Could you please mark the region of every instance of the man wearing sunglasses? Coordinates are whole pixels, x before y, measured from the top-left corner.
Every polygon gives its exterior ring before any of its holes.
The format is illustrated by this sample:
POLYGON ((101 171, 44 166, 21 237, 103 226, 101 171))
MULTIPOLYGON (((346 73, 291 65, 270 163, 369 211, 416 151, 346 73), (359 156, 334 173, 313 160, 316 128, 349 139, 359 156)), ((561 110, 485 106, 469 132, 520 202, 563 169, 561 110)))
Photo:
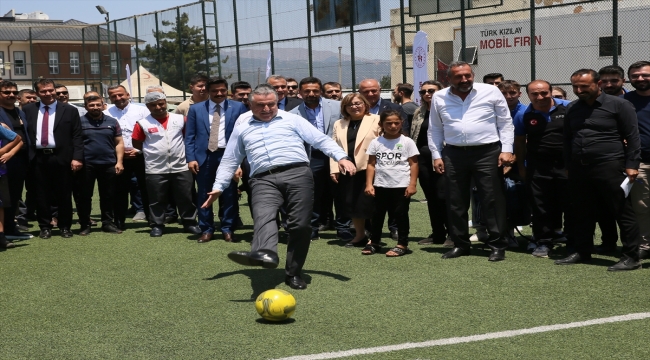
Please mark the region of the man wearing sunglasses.
POLYGON ((56 96, 57 101, 74 106, 79 112, 80 117, 84 116, 87 112, 86 108, 79 107, 73 104, 69 104, 69 92, 66 86, 61 84, 55 84, 55 88, 56 96))
POLYGON ((19 108, 15 106, 16 98, 19 93, 16 83, 5 80, 0 82, 0 122, 5 125, 19 136, 23 141, 16 146, 10 151, 0 157, 0 162, 2 165, 6 164, 8 181, 10 205, 5 208, 4 217, 4 231, 6 236, 10 239, 30 239, 32 235, 19 232, 16 228, 14 217, 18 206, 18 202, 22 195, 24 182, 27 176, 29 165, 28 147, 27 126, 25 114, 19 108))
POLYGON ((298 88, 299 88, 297 80, 293 78, 287 78, 287 94, 286 96, 290 98, 298 98, 300 97, 298 88))

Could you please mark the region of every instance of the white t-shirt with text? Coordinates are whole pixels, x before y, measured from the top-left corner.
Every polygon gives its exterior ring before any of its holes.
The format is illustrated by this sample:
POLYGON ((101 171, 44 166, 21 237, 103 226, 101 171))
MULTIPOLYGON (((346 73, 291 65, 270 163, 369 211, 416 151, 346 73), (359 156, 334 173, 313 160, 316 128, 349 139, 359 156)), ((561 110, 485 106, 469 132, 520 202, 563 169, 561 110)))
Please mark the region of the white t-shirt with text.
POLYGON ((409 186, 410 182, 410 168, 408 158, 415 156, 419 154, 416 144, 413 140, 401 134, 400 137, 395 139, 387 139, 382 136, 372 140, 367 150, 366 154, 376 156, 374 186, 385 188, 405 188, 409 186))

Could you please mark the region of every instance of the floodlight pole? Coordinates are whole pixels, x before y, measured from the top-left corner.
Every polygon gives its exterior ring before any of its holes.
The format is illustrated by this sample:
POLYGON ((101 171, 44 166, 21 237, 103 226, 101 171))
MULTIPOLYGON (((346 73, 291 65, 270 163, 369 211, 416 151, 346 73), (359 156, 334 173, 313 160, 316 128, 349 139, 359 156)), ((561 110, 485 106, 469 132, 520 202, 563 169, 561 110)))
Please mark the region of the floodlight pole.
POLYGON ((460 60, 463 61, 467 61, 466 58, 465 52, 466 44, 466 34, 465 13, 465 0, 461 0, 460 3, 461 9, 460 7, 461 15, 461 56, 460 60))

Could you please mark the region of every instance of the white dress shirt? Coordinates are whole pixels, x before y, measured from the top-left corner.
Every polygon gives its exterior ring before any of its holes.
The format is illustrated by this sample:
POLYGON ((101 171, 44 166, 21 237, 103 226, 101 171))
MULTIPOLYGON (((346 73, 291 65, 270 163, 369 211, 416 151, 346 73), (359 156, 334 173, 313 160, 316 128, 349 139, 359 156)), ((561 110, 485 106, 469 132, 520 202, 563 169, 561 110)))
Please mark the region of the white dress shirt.
POLYGON ((242 124, 243 123, 247 123, 252 117, 253 116, 252 111, 248 111, 240 115, 237 119, 235 123, 234 128, 235 128, 242 124))
MULTIPOLYGON (((218 148, 225 148, 227 144, 225 133, 226 124, 226 120, 224 108, 225 104, 225 100, 219 103, 220 109, 219 113, 220 117, 219 127, 218 142, 218 148)), ((210 109, 209 114, 210 132, 212 129, 213 115, 216 109, 216 103, 209 99, 210 109)))
POLYGON ((150 111, 144 106, 140 106, 129 103, 124 109, 120 109, 116 106, 113 106, 103 111, 105 115, 110 116, 117 119, 122 131, 122 136, 124 143, 124 150, 133 150, 132 138, 132 134, 137 121, 145 118, 150 115, 150 111))
POLYGON ((441 151, 444 144, 458 146, 478 146, 501 141, 502 147, 502 152, 513 152, 514 128, 507 103, 503 95, 497 87, 489 84, 475 83, 472 89, 464 101, 450 91, 450 87, 436 92, 433 96, 429 122, 428 137, 428 143, 433 159, 441 158, 441 151))
POLYGON ((41 140, 44 135, 42 133, 42 127, 43 117, 45 110, 45 105, 41 102, 40 104, 36 127, 36 145, 35 143, 37 149, 50 148, 55 148, 56 146, 53 131, 56 112, 58 101, 46 106, 50 107, 49 108, 48 113, 48 130, 47 132, 48 146, 45 147, 41 146, 41 140))

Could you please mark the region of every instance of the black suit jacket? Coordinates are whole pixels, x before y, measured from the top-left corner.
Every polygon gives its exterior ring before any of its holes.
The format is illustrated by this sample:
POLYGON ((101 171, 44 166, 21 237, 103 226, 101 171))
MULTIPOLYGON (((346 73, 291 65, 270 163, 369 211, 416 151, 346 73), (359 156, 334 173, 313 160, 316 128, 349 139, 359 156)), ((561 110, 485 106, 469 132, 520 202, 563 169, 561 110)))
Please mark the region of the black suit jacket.
MULTIPOLYGON (((57 101, 53 132, 56 145, 55 155, 59 163, 65 166, 70 166, 71 160, 84 161, 82 129, 78 109, 71 105, 58 102, 57 101)), ((34 158, 36 151, 36 131, 40 102, 26 105, 23 108, 28 124, 28 135, 30 143, 29 150, 30 160, 34 158)))
MULTIPOLYGON (((6 113, 4 108, 0 107, 0 122, 6 124, 13 132, 14 128, 12 122, 8 114, 6 113)), ((16 107, 16 111, 17 110, 20 117, 23 121, 23 130, 25 134, 27 134, 27 122, 26 117, 24 113, 20 108, 16 107)), ((29 146, 30 142, 29 143, 29 138, 27 135, 27 139, 22 139, 23 142, 29 146)))
POLYGON ((288 111, 287 112, 297 107, 302 103, 303 103, 303 100, 299 98, 286 97, 286 100, 285 107, 284 111, 288 111))
POLYGON ((399 112, 403 121, 402 133, 408 137, 409 135, 410 124, 408 116, 403 110, 401 105, 392 102, 388 100, 381 98, 379 105, 380 105, 378 115, 385 111, 390 110, 395 110, 399 112))

